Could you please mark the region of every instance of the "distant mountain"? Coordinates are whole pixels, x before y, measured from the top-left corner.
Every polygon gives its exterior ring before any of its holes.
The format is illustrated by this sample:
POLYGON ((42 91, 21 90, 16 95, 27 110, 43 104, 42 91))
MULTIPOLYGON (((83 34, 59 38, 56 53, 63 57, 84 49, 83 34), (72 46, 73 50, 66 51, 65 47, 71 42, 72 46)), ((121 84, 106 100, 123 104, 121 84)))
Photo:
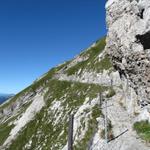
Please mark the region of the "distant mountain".
POLYGON ((1 104, 13 96, 13 94, 6 94, 0 93, 0 104, 1 104))

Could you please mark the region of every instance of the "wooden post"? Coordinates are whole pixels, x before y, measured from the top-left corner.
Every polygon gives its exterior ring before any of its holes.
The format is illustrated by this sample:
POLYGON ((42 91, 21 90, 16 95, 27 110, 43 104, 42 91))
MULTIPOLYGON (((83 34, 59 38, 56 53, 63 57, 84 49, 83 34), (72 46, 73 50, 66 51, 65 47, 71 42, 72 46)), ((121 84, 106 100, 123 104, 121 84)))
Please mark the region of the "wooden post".
POLYGON ((68 150, 73 150, 73 128, 74 116, 72 113, 69 117, 69 124, 68 137, 68 150))

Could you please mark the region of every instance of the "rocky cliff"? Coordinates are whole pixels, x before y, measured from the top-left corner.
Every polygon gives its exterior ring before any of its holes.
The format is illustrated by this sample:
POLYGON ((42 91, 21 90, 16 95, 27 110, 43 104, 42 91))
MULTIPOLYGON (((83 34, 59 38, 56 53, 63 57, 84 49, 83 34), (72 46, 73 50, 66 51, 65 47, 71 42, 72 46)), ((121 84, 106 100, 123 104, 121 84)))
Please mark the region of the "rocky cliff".
POLYGON ((108 31, 107 44, 106 48, 109 52, 110 56, 112 59, 114 67, 119 71, 121 78, 127 82, 134 90, 137 96, 136 101, 140 107, 144 107, 150 103, 150 43, 150 25, 149 27, 150 21, 150 0, 109 0, 106 5, 107 19, 106 17, 108 27, 108 31))

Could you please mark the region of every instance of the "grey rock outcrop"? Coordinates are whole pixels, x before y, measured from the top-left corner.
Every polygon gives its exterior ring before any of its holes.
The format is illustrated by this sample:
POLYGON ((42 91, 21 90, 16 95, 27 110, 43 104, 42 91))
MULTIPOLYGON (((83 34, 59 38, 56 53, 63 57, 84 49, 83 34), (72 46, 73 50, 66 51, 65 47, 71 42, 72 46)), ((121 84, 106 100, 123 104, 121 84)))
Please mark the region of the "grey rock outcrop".
POLYGON ((150 41, 150 4, 150 0, 109 0, 106 5, 106 11, 107 15, 106 19, 108 28, 107 42, 106 47, 111 58, 114 66, 119 72, 123 80, 128 80, 130 87, 132 87, 137 95, 137 102, 139 106, 147 105, 150 101, 150 41))

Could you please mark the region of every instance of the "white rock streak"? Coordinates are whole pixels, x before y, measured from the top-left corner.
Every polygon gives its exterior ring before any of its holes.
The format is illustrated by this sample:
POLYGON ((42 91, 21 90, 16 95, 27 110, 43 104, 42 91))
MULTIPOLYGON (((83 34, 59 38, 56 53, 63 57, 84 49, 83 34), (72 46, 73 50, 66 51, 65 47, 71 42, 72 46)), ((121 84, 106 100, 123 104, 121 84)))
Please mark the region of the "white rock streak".
POLYGON ((107 2, 105 6, 105 8, 107 8, 113 4, 115 2, 119 0, 111 0, 107 1, 107 2))
POLYGON ((15 122, 15 126, 11 131, 8 138, 7 139, 3 145, 4 145, 4 146, 8 144, 17 136, 19 131, 28 123, 35 117, 36 113, 40 111, 45 104, 43 98, 44 97, 38 94, 34 97, 32 104, 31 102, 31 104, 27 109, 21 118, 15 122))

